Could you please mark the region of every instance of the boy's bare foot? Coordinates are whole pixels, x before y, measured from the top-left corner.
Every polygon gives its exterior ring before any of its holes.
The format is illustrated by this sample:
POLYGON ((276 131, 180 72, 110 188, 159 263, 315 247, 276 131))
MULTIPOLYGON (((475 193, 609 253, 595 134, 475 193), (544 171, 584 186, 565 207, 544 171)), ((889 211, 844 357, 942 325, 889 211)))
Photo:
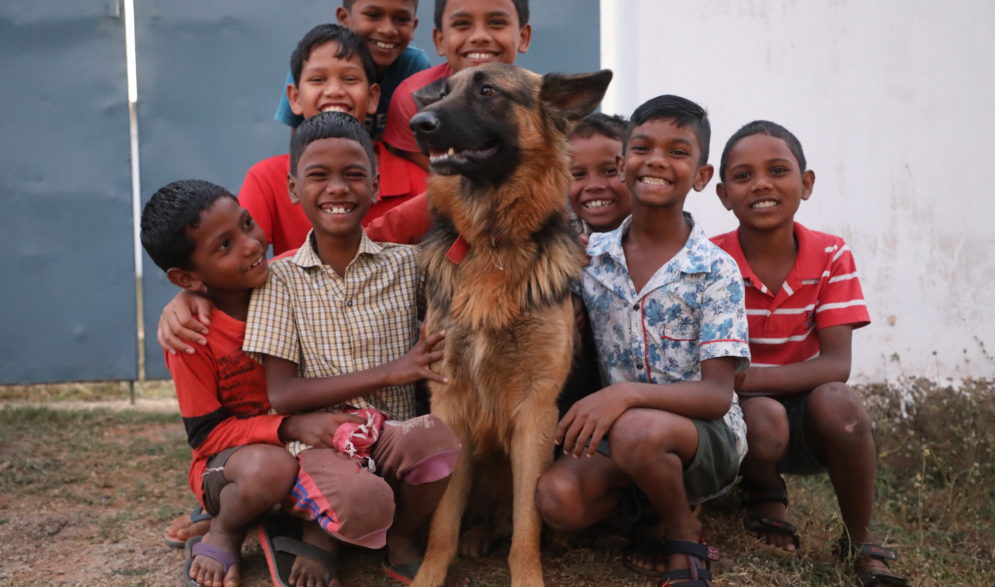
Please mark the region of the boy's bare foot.
MULTIPOLYGON (((334 566, 330 567, 325 561, 299 554, 294 561, 290 577, 290 583, 296 587, 341 587, 334 566)), ((322 530, 316 522, 305 522, 302 526, 302 542, 326 552, 332 557, 336 554, 338 546, 337 542, 322 530)))
POLYGON ((195 582, 205 587, 237 587, 240 583, 240 570, 239 557, 242 543, 244 536, 227 534, 217 531, 213 531, 206 534, 193 545, 189 554, 192 558, 188 574, 195 582))
POLYGON ((198 508, 194 513, 181 515, 174 519, 167 528, 164 538, 166 544, 178 548, 183 548, 187 540, 196 536, 202 536, 206 534, 210 528, 210 522, 211 518, 208 514, 200 513, 202 509, 198 508))

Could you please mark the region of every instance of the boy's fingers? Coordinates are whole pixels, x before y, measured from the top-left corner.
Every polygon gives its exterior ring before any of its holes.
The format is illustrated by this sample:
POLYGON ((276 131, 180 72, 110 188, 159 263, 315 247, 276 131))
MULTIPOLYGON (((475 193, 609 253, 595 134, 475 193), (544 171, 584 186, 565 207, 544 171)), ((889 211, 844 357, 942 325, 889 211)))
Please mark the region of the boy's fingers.
POLYGON ((433 351, 425 355, 425 363, 431 364, 442 360, 444 353, 443 351, 433 351))

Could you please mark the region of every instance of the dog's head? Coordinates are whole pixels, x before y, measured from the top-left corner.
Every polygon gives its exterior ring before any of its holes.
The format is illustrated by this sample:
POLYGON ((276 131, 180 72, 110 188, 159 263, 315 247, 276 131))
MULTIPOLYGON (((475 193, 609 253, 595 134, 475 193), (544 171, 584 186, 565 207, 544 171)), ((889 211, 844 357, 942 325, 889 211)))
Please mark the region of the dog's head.
POLYGON ((422 110, 411 119, 410 125, 423 151, 430 159, 432 172, 443 175, 462 175, 472 182, 497 184, 514 172, 529 151, 547 150, 566 134, 570 124, 592 112, 601 101, 612 77, 611 70, 579 75, 549 74, 542 76, 515 66, 493 63, 464 70, 449 78, 429 85, 415 94, 415 99, 422 110))

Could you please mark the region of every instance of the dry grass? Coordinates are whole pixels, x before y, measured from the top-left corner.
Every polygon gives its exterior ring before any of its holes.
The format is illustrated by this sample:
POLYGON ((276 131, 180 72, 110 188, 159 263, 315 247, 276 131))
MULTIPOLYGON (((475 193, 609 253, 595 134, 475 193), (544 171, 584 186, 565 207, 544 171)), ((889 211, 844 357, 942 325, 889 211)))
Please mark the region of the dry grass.
MULTIPOLYGON (((184 481, 189 454, 177 415, 136 411, 53 409, 67 399, 128 399, 128 385, 90 386, 0 388, 0 401, 43 400, 41 404, 0 409, 0 563, 0 584, 175 585, 179 580, 183 553, 164 546, 161 539, 167 521, 194 505, 184 481)), ((995 410, 995 383, 974 381, 956 390, 910 381, 899 388, 870 387, 863 390, 874 419, 880 457, 874 532, 902 553, 897 568, 917 586, 995 584, 995 410)), ((800 585, 829 586, 854 584, 851 573, 832 559, 829 544, 843 531, 831 488, 825 476, 788 478, 793 501, 789 512, 803 535, 803 552, 791 559, 758 552, 740 529, 741 510, 732 494, 709 503, 702 515, 709 541, 722 548, 723 559, 716 567, 719 585, 800 585)), ((625 540, 625 528, 604 525, 581 534, 568 554, 555 558, 548 551, 543 564, 548 586, 649 585, 620 565, 618 553, 625 540)), ((392 585, 378 570, 378 554, 347 549, 344 554, 342 575, 347 585, 392 585)), ((478 577, 483 585, 507 585, 508 579, 502 552, 484 559, 459 563, 478 577)), ((254 539, 248 539, 243 553, 247 585, 267 585, 265 565, 254 539)), ((168 394, 169 386, 160 384, 139 390, 140 397, 168 394)))

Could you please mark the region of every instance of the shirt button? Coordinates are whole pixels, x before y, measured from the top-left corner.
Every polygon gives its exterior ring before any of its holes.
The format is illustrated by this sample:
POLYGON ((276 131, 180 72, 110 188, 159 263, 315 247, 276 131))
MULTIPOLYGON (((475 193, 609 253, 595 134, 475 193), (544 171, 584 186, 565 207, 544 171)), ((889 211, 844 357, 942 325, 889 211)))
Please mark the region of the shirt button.
POLYGON ((637 363, 635 367, 636 367, 637 370, 642 370, 643 368, 643 364, 641 363, 637 363))
POLYGON ((632 309, 638 311, 639 309, 639 304, 637 303, 633 305, 632 309))
POLYGON ((354 301, 350 300, 345 304, 349 307, 351 307, 353 306, 353 302, 354 301))

